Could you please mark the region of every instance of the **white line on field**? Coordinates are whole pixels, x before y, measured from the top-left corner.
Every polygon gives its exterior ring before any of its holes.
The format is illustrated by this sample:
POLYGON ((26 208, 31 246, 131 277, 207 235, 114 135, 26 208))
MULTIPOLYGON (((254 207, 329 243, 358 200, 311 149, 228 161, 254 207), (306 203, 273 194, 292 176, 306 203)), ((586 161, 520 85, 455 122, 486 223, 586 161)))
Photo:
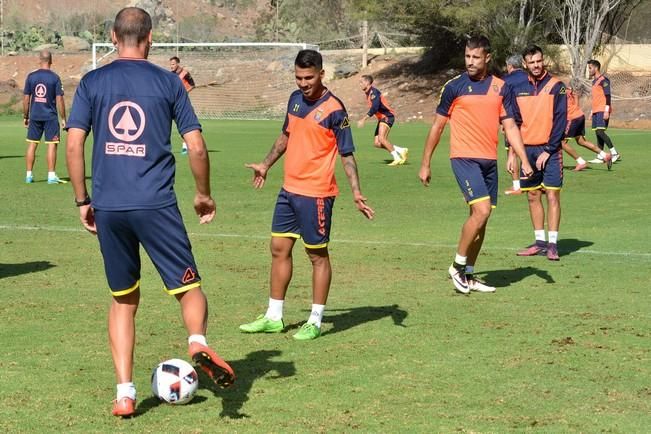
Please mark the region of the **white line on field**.
MULTIPOLYGON (((441 248, 456 248, 456 244, 445 244, 399 241, 362 240, 332 239, 331 242, 338 243, 389 246, 401 246, 418 247, 441 248)), ((57 226, 0 225, 0 230, 17 231, 42 231, 59 232, 82 233, 87 231, 81 228, 77 228, 57 226)), ((606 256, 615 256, 645 258, 651 258, 651 253, 639 252, 602 251, 587 249, 581 249, 572 253, 606 256)), ((270 236, 238 234, 214 233, 196 233, 188 232, 189 236, 196 237, 221 238, 235 238, 261 240, 268 240, 270 236)), ((504 246, 500 247, 496 247, 484 246, 482 250, 505 251, 515 251, 519 249, 504 246)))

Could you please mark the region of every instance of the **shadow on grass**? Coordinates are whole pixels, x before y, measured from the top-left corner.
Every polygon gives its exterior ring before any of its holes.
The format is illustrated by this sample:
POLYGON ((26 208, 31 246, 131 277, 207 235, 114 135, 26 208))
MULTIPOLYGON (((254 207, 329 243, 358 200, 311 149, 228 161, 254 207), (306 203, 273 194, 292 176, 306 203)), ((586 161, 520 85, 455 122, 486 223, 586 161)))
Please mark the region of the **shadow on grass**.
POLYGON ((0 159, 18 158, 24 158, 24 155, 0 155, 0 159))
POLYGON ((203 372, 199 370, 200 388, 212 391, 215 396, 222 399, 223 406, 219 416, 234 419, 241 419, 251 417, 241 410, 248 399, 254 382, 264 377, 269 380, 291 377, 297 373, 293 362, 270 360, 283 354, 278 350, 260 350, 249 353, 244 359, 227 361, 236 374, 236 381, 230 389, 222 389, 215 385, 203 372), (267 375, 273 371, 275 375, 267 375))
POLYGON ((30 262, 14 264, 10 264, 0 263, 0 279, 4 278, 9 277, 32 273, 42 271, 57 266, 48 261, 33 261, 35 262, 30 262))
MULTIPOLYGON (((138 417, 143 415, 152 409, 161 405, 174 405, 172 404, 168 404, 162 401, 154 396, 150 396, 143 400, 138 402, 136 408, 136 413, 133 417, 138 417)), ((207 400, 207 398, 202 396, 195 396, 189 403, 181 405, 187 406, 199 404, 207 400)))
POLYGON ((584 248, 592 246, 594 243, 590 241, 585 241, 577 239, 564 239, 559 240, 558 247, 559 252, 559 256, 569 255, 584 248))
MULTIPOLYGON (((369 306, 341 309, 330 309, 326 308, 322 321, 324 323, 332 323, 332 328, 322 333, 322 336, 334 333, 338 333, 368 322, 379 320, 386 317, 392 318, 395 326, 406 327, 403 323, 409 312, 399 308, 398 304, 393 305, 379 306, 369 306), (333 315, 332 312, 342 312, 333 315)), ((299 323, 290 325, 285 328, 285 331, 299 328, 306 322, 304 321, 299 323)))
MULTIPOLYGON (((483 272, 477 272, 476 275, 483 278, 487 284, 498 288, 510 286, 510 285, 521 281, 531 276, 536 276, 544 280, 549 284, 555 283, 555 281, 548 271, 539 269, 535 267, 527 266, 513 269, 492 270, 483 272)), ((548 260, 545 258, 539 258, 542 260, 548 260)))

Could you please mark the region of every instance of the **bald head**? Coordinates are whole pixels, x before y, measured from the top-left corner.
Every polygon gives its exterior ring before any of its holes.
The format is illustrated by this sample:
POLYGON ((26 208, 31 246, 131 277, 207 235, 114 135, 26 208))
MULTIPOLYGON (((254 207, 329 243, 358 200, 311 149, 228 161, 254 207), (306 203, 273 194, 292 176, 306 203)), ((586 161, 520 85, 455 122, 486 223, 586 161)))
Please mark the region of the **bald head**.
POLYGON ((39 62, 43 65, 48 64, 46 65, 50 65, 52 62, 52 55, 50 51, 46 50, 43 50, 39 52, 39 62))
POLYGON ((121 43, 126 46, 132 47, 136 47, 147 41, 149 35, 152 29, 152 21, 150 15, 143 9, 135 7, 128 7, 119 11, 115 19, 113 29, 117 42, 121 43))

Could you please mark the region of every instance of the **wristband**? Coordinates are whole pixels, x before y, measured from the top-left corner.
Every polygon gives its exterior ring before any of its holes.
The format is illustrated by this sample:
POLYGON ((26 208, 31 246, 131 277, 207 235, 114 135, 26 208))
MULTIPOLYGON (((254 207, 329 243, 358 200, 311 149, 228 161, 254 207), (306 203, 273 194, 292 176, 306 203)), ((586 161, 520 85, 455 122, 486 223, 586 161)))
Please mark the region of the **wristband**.
POLYGON ((78 208, 79 207, 91 204, 91 199, 87 194, 84 199, 81 201, 80 201, 75 198, 75 204, 78 208))

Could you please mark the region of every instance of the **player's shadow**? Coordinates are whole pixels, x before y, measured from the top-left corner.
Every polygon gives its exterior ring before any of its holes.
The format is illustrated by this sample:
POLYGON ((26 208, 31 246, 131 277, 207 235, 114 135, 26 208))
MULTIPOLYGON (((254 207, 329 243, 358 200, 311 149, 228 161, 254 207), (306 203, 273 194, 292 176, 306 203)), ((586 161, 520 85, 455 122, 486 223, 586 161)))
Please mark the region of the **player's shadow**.
POLYGON ((24 155, 0 155, 0 159, 18 158, 24 158, 24 155))
POLYGON ((55 267, 56 265, 48 261, 35 261, 33 262, 20 263, 14 264, 10 264, 0 263, 0 279, 4 278, 9 277, 32 273, 42 271, 55 267))
POLYGON ((558 246, 559 256, 569 255, 582 249, 588 247, 592 246, 594 243, 590 241, 586 241, 577 239, 568 239, 564 238, 559 241, 558 246))
POLYGON ((243 419, 251 416, 241 411, 248 399, 254 382, 261 379, 268 380, 275 380, 290 377, 296 375, 296 369, 293 362, 270 360, 283 354, 278 350, 259 350, 249 353, 244 359, 228 361, 236 375, 236 382, 229 389, 222 389, 214 385, 203 372, 199 372, 200 387, 210 390, 218 397, 222 399, 223 406, 219 416, 234 419, 243 419))
MULTIPOLYGON (((173 405, 165 403, 155 396, 150 396, 145 399, 137 403, 136 409, 136 413, 134 417, 138 417, 143 415, 150 410, 161 405, 173 405)), ((195 396, 189 403, 183 404, 184 406, 191 405, 195 405, 203 402, 207 400, 207 398, 202 396, 195 396)))
MULTIPOLYGON (((341 309, 326 309, 325 314, 322 319, 322 323, 328 323, 332 324, 332 328, 323 332, 321 336, 341 332, 365 323, 382 319, 388 317, 392 318, 395 326, 406 327, 403 323, 408 314, 408 312, 400 308, 396 303, 392 305, 378 306, 369 306, 341 309)), ((296 329, 302 326, 306 322, 301 322, 286 327, 286 330, 296 329)))
POLYGON ((496 288, 506 287, 521 281, 531 276, 535 276, 546 281, 549 284, 555 283, 555 281, 548 271, 539 269, 535 267, 528 266, 512 269, 492 270, 476 273, 476 275, 484 280, 488 285, 498 287, 496 288))

